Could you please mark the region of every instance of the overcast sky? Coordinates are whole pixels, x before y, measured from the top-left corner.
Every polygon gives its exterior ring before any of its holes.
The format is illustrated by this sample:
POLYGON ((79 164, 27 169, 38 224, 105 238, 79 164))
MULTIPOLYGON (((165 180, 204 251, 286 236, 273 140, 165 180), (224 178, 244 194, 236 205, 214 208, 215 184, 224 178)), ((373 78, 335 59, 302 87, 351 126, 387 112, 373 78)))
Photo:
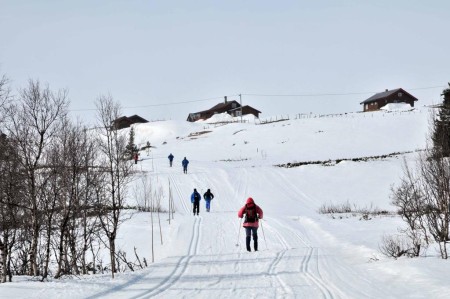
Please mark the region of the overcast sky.
POLYGON ((48 83, 52 89, 68 88, 72 114, 92 122, 95 99, 100 95, 109 93, 123 106, 125 115, 138 114, 147 119, 186 119, 188 113, 207 109, 222 101, 222 96, 242 94, 243 103, 262 111, 261 118, 284 114, 350 112, 363 110, 359 103, 379 91, 402 87, 420 99, 418 105, 439 102, 442 89, 450 79, 450 1, 395 0, 297 1, 234 0, 220 1, 44 1, 0 0, 0 74, 5 74, 11 79, 13 89, 24 87, 30 78, 48 83), (275 95, 307 95, 311 96, 280 97, 275 95), (186 101, 197 101, 183 104, 172 104, 186 101), (322 95, 333 93, 349 95, 322 95))

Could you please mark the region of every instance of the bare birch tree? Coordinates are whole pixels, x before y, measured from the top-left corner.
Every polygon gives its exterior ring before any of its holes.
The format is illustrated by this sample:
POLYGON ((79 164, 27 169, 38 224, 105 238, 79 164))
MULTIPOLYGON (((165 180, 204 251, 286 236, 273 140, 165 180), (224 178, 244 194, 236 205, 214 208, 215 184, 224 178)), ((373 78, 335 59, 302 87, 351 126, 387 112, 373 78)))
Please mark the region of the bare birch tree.
POLYGON ((450 219, 449 203, 450 197, 450 162, 448 158, 442 156, 438 157, 435 151, 427 150, 418 160, 416 171, 411 170, 405 163, 404 176, 399 186, 392 189, 393 204, 398 208, 398 212, 408 224, 409 230, 405 231, 412 241, 417 256, 422 243, 429 244, 432 239, 438 244, 441 256, 444 260, 448 258, 448 253, 447 244, 450 240, 450 231, 449 233, 450 219))
POLYGON ((0 78, 0 121, 1 123, 4 119, 6 115, 6 107, 10 98, 10 89, 8 84, 9 82, 8 78, 4 75, 0 78))
POLYGON ((24 179, 26 183, 26 188, 27 204, 30 209, 31 247, 29 251, 29 265, 28 274, 35 276, 39 276, 39 270, 37 261, 38 255, 38 245, 42 220, 42 213, 41 199, 43 190, 42 179, 40 170, 43 155, 46 150, 51 139, 60 129, 60 121, 67 113, 68 102, 66 90, 60 90, 56 92, 51 91, 48 86, 42 87, 39 81, 30 80, 27 88, 21 90, 18 99, 18 104, 10 107, 6 127, 8 136, 18 145, 17 154, 21 156, 22 165, 26 172, 24 179))
POLYGON ((24 201, 24 184, 21 178, 23 175, 23 169, 20 162, 14 145, 10 140, 5 137, 0 137, 0 282, 5 282, 8 278, 10 282, 12 277, 11 264, 11 253, 12 249, 16 244, 16 238, 18 230, 23 229, 22 224, 26 213, 24 201))
POLYGON ((105 176, 103 179, 102 186, 99 186, 97 194, 97 205, 99 209, 99 219, 103 230, 108 240, 109 251, 110 255, 112 278, 116 270, 116 241, 117 233, 121 219, 121 213, 125 203, 127 189, 127 185, 131 178, 131 172, 133 165, 125 156, 127 143, 127 135, 122 131, 117 129, 114 124, 114 120, 120 117, 121 112, 120 105, 114 102, 113 97, 109 96, 100 96, 97 100, 98 121, 101 128, 98 142, 99 146, 99 162, 105 169, 105 176))

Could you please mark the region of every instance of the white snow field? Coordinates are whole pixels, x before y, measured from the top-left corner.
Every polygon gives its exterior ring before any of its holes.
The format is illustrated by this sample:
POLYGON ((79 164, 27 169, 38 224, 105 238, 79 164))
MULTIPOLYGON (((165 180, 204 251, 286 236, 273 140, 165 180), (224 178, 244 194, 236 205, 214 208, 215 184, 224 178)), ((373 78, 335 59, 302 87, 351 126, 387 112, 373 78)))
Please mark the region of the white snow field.
MULTIPOLYGON (((409 111, 382 111, 370 113, 350 113, 339 116, 300 118, 257 126, 250 117, 248 123, 212 124, 212 120, 202 122, 166 121, 135 125, 137 143, 144 145, 148 140, 153 147, 150 153, 141 152, 141 160, 135 167, 137 174, 129 193, 129 204, 134 204, 133 190, 140 187, 140 178, 145 175, 150 176, 155 189, 163 188, 163 207, 168 208, 169 181, 176 207, 175 219, 169 225, 166 214, 162 214, 163 245, 155 225, 155 261, 143 270, 119 272, 113 280, 109 274, 80 276, 40 282, 30 277, 14 277, 13 282, 0 285, 0 298, 311 298, 450 298, 450 269, 448 261, 442 260, 435 248, 430 248, 422 257, 391 259, 380 254, 378 247, 384 234, 396 234, 403 223, 398 215, 374 216, 369 220, 361 219, 361 215, 327 215, 317 213, 322 204, 342 204, 347 202, 358 207, 373 207, 394 212, 390 202, 390 187, 400 180, 403 160, 413 165, 418 150, 425 148, 430 116, 427 107, 409 111), (246 252, 245 237, 236 213, 249 196, 264 210, 264 218, 258 231, 260 251, 246 252), (195 187, 202 195, 209 187, 215 196, 211 204, 211 212, 207 213, 202 199, 199 216, 192 216, 190 196, 195 187), (336 164, 333 160, 384 155, 397 152, 401 155, 362 162, 343 161, 336 164), (320 164, 281 169, 276 164, 332 160, 327 166, 320 164), (189 160, 188 174, 183 174, 181 164, 184 156, 189 160), (169 168, 168 153, 175 155, 174 166, 169 168)), ((132 256, 135 246, 141 258, 151 261, 151 236, 150 213, 136 213, 120 227, 119 248, 132 256)), ((226 117, 218 116, 222 122, 226 117)))

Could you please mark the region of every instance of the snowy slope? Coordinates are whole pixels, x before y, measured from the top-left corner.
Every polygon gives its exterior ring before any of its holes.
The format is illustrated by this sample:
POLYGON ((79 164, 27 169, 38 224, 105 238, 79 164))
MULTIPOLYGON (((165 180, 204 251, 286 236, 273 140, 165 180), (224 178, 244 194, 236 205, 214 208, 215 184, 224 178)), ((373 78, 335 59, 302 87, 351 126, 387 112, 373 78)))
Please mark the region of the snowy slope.
MULTIPOLYGON (((390 186, 399 180, 403 158, 410 163, 416 158, 414 151, 425 148, 429 112, 425 109, 408 112, 395 112, 354 113, 339 117, 304 118, 262 125, 233 123, 222 125, 205 122, 193 123, 170 121, 135 125, 137 143, 144 145, 148 140, 153 147, 150 153, 141 152, 141 160, 136 167, 140 176, 145 173, 151 177, 155 186, 164 189, 166 207, 169 181, 172 188, 176 207, 175 219, 169 226, 166 213, 163 217, 163 246, 159 241, 159 233, 155 232, 156 248, 155 263, 143 270, 118 274, 113 281, 108 274, 73 278, 41 283, 17 277, 13 283, 0 285, 0 298, 283 298, 449 298, 450 290, 446 278, 450 273, 448 267, 431 248, 423 258, 393 260, 383 257, 377 249, 383 235, 395 233, 402 223, 398 216, 376 217, 367 221, 351 216, 336 220, 328 215, 318 214, 317 210, 324 203, 350 203, 361 207, 373 205, 382 209, 393 210, 389 202, 390 186), (236 213, 250 195, 264 210, 265 216, 259 231, 260 251, 248 253, 245 249, 243 231, 236 213), (273 166, 282 163, 349 158, 388 154, 394 152, 413 152, 395 157, 365 162, 344 161, 333 166, 309 165, 288 169, 273 166), (202 200, 200 216, 193 216, 189 197, 195 187, 202 195, 209 187, 215 195, 211 213, 206 213, 202 200), (184 156, 190 160, 188 174, 182 174, 181 161, 184 156), (171 153, 175 154, 174 167, 169 167, 167 157, 171 153)), ((150 214, 138 213, 121 226, 119 240, 120 248, 132 254, 135 246, 141 256, 151 261, 151 243, 150 214)), ((130 205, 137 200, 130 194, 130 205)), ((139 188, 139 178, 132 188, 139 188)))

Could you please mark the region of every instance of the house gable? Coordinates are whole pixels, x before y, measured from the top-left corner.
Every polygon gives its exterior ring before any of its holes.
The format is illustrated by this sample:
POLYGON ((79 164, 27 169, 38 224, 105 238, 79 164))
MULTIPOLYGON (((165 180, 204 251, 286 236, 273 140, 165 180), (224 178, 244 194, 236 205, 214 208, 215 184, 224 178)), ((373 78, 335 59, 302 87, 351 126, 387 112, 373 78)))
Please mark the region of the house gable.
POLYGON ((129 117, 128 118, 132 124, 137 123, 146 123, 149 121, 137 115, 133 115, 129 117))

